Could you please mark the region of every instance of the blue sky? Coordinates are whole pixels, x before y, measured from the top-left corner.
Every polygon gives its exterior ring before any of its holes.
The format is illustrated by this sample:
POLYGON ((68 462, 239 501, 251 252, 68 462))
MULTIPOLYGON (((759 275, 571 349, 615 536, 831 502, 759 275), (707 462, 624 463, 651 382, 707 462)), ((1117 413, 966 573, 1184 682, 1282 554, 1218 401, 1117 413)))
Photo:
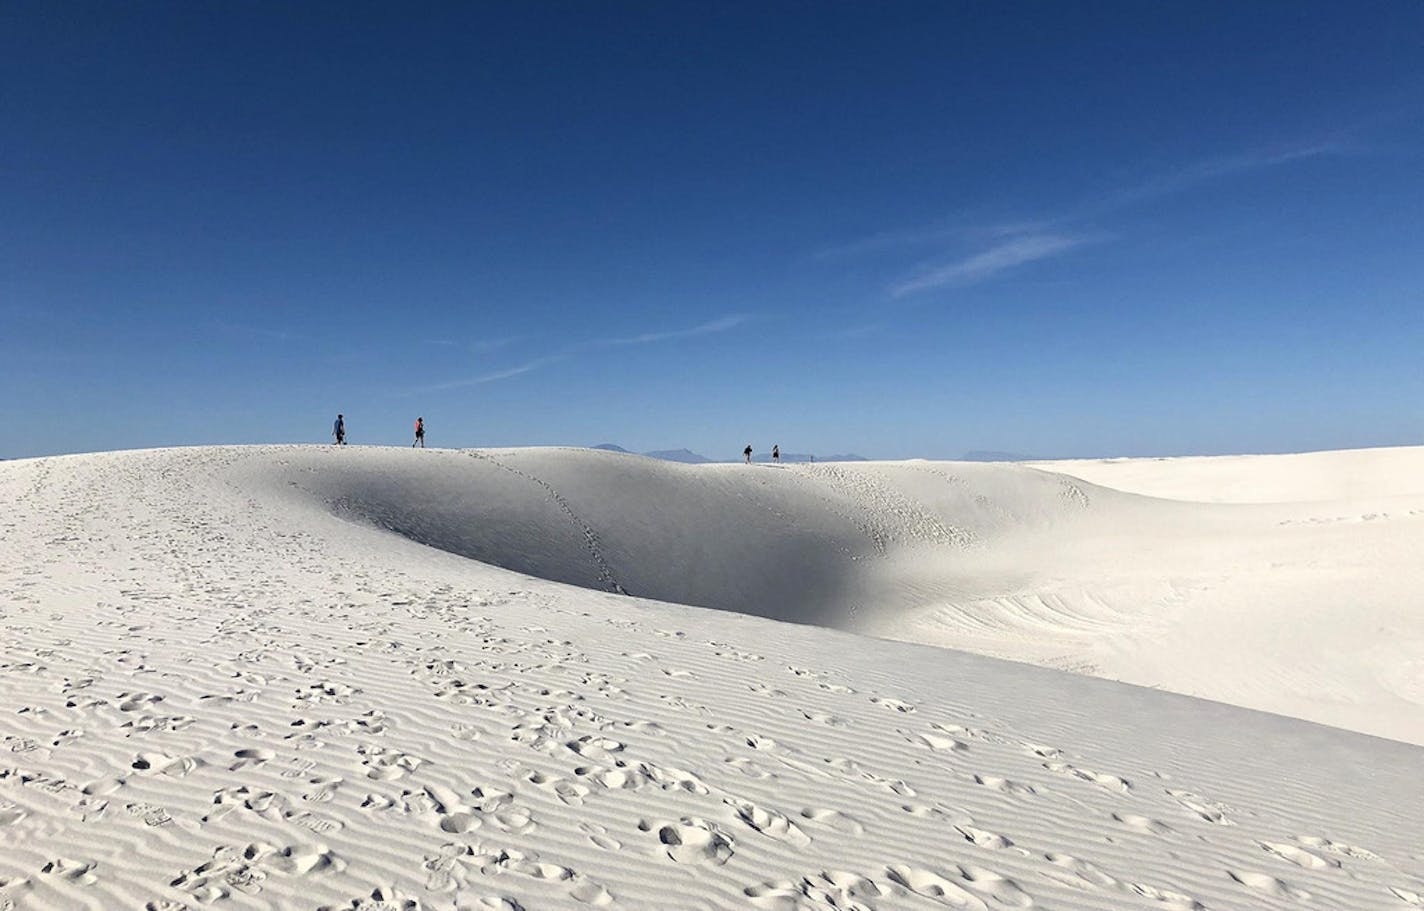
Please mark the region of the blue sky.
POLYGON ((632 449, 685 447, 732 459, 749 440, 760 450, 946 458, 977 448, 1056 456, 1282 451, 1424 442, 1424 3, 1395 3, 852 4, 848 3, 440 4, 7 4, 0 8, 0 457, 176 444, 325 440, 336 411, 347 414, 352 443, 406 443, 414 416, 425 416, 432 446, 619 443, 632 449))

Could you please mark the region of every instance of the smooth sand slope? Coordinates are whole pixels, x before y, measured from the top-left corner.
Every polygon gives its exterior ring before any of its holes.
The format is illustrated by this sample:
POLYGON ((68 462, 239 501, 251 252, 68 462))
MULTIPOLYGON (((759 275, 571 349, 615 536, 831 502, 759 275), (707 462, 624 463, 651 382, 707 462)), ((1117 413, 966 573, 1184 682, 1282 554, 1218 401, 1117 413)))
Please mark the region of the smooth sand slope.
MULTIPOLYGON (((103 454, 0 464, 0 842, 0 908, 706 908, 1403 909, 1424 905, 1424 748, 1238 708, 990 658, 614 594, 686 599, 751 613, 860 628, 970 630, 987 642, 1056 634, 1067 644, 1129 638, 1132 584, 1151 594, 1150 566, 1121 570, 1119 596, 1089 614, 1074 601, 985 593, 983 576, 1013 583, 1014 556, 1094 557, 1108 568, 1186 549, 1183 566, 1209 565, 1216 537, 1255 528, 1262 555, 1282 529, 1331 530, 1300 507, 1205 506, 1146 499, 1023 467, 943 465, 682 468, 631 457, 562 450, 458 452, 250 446, 103 454), (1023 607, 1015 623, 972 627, 964 619, 997 598, 1023 607), (961 606, 926 604, 954 593, 956 573, 970 580, 961 606)), ((1396 506, 1388 519, 1353 526, 1418 535, 1419 518, 1396 506)), ((1023 586, 1059 572, 1020 568, 1023 586)), ((1316 555, 1351 543, 1317 537, 1316 555)))

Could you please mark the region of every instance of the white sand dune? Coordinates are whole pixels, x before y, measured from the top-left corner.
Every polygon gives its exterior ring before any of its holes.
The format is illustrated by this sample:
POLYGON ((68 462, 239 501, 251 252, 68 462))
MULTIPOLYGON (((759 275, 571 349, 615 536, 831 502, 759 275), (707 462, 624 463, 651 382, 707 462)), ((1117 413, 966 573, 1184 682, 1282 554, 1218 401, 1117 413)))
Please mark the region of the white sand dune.
POLYGON ((427 451, 318 447, 239 447, 101 454, 5 463, 0 476, 0 908, 713 908, 1402 909, 1424 905, 1424 748, 1275 715, 987 657, 774 621, 781 619, 954 645, 1148 683, 1420 741, 1419 551, 1424 505, 1416 492, 1380 482, 1367 496, 1257 505, 1168 502, 1022 466, 909 463, 778 467, 682 466, 587 450, 427 451))
POLYGON ((1021 463, 1068 474, 1120 490, 1164 498, 1217 503, 1280 503, 1365 502, 1403 497, 1424 497, 1424 447, 1396 447, 1292 454, 1078 460, 1021 463))
POLYGON ((1424 449, 1214 460, 1119 462, 1093 467, 1114 487, 1186 490, 1199 500, 1220 489, 1239 499, 1260 490, 1302 501, 1249 507, 1166 502, 1087 483, 1063 472, 1094 475, 1078 462, 1050 466, 1055 472, 1004 464, 906 462, 769 466, 686 466, 594 450, 433 451, 419 464, 398 450, 372 450, 340 472, 318 471, 296 459, 276 472, 265 464, 243 482, 255 488, 278 486, 324 517, 335 503, 340 514, 438 548, 538 577, 601 590, 952 647, 1152 686, 1424 744, 1424 617, 1417 608, 1424 572, 1424 449))

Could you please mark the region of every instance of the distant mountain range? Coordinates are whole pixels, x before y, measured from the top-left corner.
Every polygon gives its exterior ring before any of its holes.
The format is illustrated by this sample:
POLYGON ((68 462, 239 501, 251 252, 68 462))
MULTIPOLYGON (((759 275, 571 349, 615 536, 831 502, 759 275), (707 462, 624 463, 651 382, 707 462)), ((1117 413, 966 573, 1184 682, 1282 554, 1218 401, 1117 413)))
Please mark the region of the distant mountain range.
POLYGON ((961 457, 961 461, 981 462, 1007 462, 1034 461, 1036 457, 1017 453, 987 450, 973 450, 966 453, 961 457))
MULTIPOLYGON (((687 464, 706 464, 718 461, 687 449, 683 449, 649 451, 640 454, 651 458, 687 464)), ((852 454, 840 454, 828 456, 819 456, 801 453, 782 453, 781 462, 808 462, 817 461, 826 462, 869 461, 865 457, 852 454)), ((602 443, 591 448, 621 453, 634 454, 629 450, 612 443, 602 443)), ((769 454, 754 455, 753 461, 760 463, 770 461, 769 454)), ((720 460, 726 462, 733 462, 741 460, 735 458, 720 460)))

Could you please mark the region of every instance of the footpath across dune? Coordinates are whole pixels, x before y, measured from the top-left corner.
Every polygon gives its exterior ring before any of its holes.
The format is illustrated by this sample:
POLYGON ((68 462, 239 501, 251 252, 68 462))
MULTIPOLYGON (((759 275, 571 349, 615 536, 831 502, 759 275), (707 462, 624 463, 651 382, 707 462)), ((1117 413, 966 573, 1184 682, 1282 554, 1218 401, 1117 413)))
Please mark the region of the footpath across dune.
MULTIPOLYGON (((866 587, 940 553, 952 569, 1002 549, 1090 530, 1095 510, 1149 529, 1165 508, 1182 523, 1236 522, 1209 508, 1149 500, 1025 468, 977 474, 942 465, 829 466, 830 478, 730 465, 695 481, 644 476, 641 459, 594 464, 580 451, 415 452, 347 447, 220 447, 20 460, 0 468, 0 684, 0 907, 27 909, 520 909, 596 907, 648 909, 1248 909, 1341 908, 1399 911, 1424 904, 1424 819, 1417 803, 1424 748, 1278 716, 988 657, 644 599, 637 587, 677 580, 678 568, 633 565, 679 525, 659 518, 635 534, 624 523, 678 496, 688 516, 730 500, 744 511, 707 521, 718 534, 743 535, 756 514, 799 548, 837 547, 866 587), (483 561, 504 535, 532 548, 544 567, 580 575, 554 582, 483 561), (841 523, 860 518, 856 536, 835 536, 841 523)), ((866 608, 851 598, 823 616, 856 624, 866 608)), ((1025 615, 1070 618, 1073 606, 1048 599, 1025 615)), ((941 593, 950 573, 905 584, 941 593)))

